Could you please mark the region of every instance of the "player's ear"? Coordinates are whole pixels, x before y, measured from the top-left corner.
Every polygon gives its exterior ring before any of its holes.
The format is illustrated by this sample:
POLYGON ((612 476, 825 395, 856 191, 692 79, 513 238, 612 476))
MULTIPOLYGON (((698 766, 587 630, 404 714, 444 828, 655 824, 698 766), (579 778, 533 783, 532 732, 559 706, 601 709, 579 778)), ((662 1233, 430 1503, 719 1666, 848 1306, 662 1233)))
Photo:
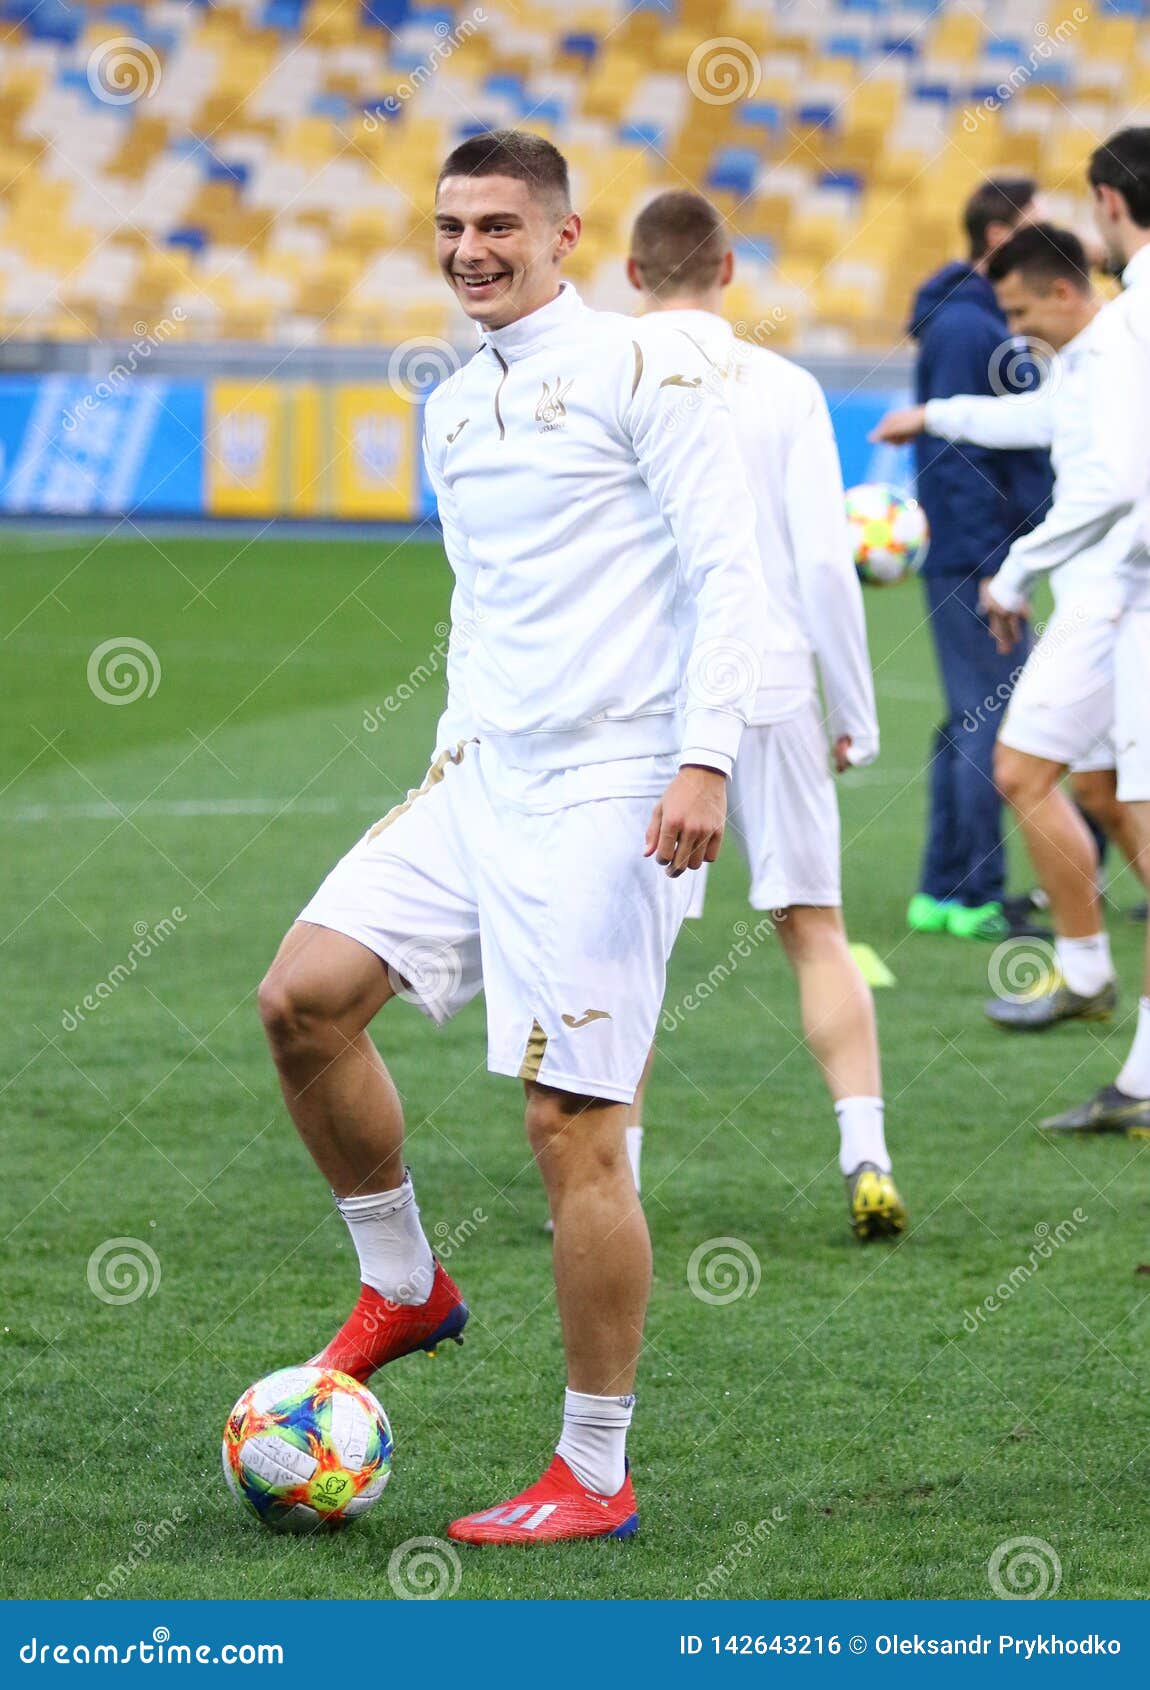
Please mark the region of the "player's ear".
POLYGON ((559 228, 557 236, 556 257, 561 260, 570 254, 578 244, 581 235, 582 225, 580 216, 572 211, 567 213, 559 228))
POLYGON ((642 272, 637 261, 633 256, 629 256, 626 261, 626 276, 631 286, 639 291, 643 291, 644 287, 642 272))
POLYGON ((721 262, 718 278, 720 286, 725 287, 729 285, 734 273, 734 248, 728 248, 721 262))

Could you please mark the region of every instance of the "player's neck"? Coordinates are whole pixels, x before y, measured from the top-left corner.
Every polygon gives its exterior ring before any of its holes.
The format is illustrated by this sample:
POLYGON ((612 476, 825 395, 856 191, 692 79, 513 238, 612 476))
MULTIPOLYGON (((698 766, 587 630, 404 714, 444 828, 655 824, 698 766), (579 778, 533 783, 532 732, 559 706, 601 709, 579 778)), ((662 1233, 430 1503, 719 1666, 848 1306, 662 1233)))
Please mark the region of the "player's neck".
POLYGON ((688 310, 706 312, 717 316, 721 315, 721 290, 716 289, 693 294, 678 295, 671 298, 659 299, 653 296, 646 296, 643 310, 644 314, 663 313, 688 310))

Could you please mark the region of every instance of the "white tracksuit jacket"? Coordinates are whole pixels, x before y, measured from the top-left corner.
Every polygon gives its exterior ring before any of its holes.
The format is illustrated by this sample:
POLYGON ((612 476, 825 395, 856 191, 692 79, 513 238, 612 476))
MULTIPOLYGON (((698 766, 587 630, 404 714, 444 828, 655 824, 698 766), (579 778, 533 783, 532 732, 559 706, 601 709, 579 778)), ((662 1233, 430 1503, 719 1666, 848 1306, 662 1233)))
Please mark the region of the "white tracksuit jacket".
POLYGON ((612 763, 670 755, 730 773, 762 673, 768 603, 756 547, 755 516, 728 407, 706 380, 708 365, 696 348, 624 316, 590 311, 567 283, 554 301, 503 329, 485 332, 476 356, 434 392, 427 406, 424 451, 455 579, 448 661, 448 703, 436 736, 440 749, 477 735, 506 767, 538 774, 578 769, 604 770, 612 763))
POLYGON ((1124 269, 1124 293, 1102 308, 1089 327, 1064 349, 1061 369, 1056 365, 1037 395, 990 399, 964 398, 928 402, 926 420, 930 432, 989 445, 1052 444, 1057 478, 1054 502, 1042 523, 1014 542, 992 585, 994 596, 1006 609, 1021 609, 1037 576, 1056 570, 1055 590, 1060 604, 1081 592, 1117 614, 1123 606, 1150 603, 1150 249, 1140 250, 1124 269))
POLYGON ((757 513, 758 546, 770 604, 763 681, 748 720, 757 726, 785 719, 811 700, 816 684, 812 654, 817 658, 830 740, 850 735, 853 763, 871 763, 879 751, 879 734, 862 593, 852 555, 838 451, 824 393, 815 377, 779 354, 741 341, 723 318, 701 310, 668 310, 646 319, 690 337, 716 368, 734 417, 740 450, 757 513))

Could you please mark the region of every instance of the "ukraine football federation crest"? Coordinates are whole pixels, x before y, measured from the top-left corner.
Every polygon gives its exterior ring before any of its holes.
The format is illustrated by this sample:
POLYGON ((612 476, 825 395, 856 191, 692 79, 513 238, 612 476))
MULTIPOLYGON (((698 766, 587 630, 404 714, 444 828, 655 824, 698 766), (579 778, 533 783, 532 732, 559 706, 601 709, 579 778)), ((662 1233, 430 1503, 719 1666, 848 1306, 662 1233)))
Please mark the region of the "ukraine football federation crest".
POLYGON ((565 401, 573 384, 570 380, 565 384, 558 378, 552 391, 550 384, 544 381, 542 394, 535 411, 535 419, 540 426, 540 432, 547 432, 564 427, 567 415, 565 401))
POLYGON ((235 482, 246 483, 258 477, 263 469, 268 449, 270 434, 270 417, 255 411, 229 413, 220 419, 216 434, 216 447, 221 464, 227 477, 235 482))

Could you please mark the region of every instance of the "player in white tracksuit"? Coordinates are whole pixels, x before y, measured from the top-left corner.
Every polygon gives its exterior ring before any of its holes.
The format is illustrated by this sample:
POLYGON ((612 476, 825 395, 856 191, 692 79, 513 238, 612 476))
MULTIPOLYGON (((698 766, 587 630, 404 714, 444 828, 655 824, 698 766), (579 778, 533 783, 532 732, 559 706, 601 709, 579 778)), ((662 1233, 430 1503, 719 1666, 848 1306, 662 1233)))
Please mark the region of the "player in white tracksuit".
POLYGON ((435 210, 437 260, 451 291, 481 332, 476 354, 427 403, 425 452, 454 578, 447 703, 430 774, 338 863, 290 931, 261 990, 261 1007, 290 1113, 337 1199, 360 1259, 361 1299, 317 1363, 358 1374, 462 1332, 467 1306, 425 1239, 405 1165, 399 1097, 365 1029, 388 999, 402 994, 439 1023, 485 989, 489 1068, 525 1083, 527 1131, 555 1217, 554 1273, 568 1368, 562 1437, 548 1472, 521 1496, 453 1522, 448 1534, 461 1541, 504 1543, 631 1535, 639 1522, 624 1450, 650 1280, 650 1243, 625 1153, 627 1114, 656 1028, 669 952, 684 914, 692 871, 716 855, 724 826, 727 782, 762 669, 755 637, 770 615, 755 543, 755 514, 724 397, 706 387, 707 362, 695 347, 625 318, 588 310, 559 274, 580 233, 562 155, 541 137, 515 132, 477 135, 456 148, 440 173, 435 210), (677 402, 693 392, 698 402, 682 417, 677 402))
MULTIPOLYGON (((702 195, 674 190, 657 196, 639 215, 633 233, 627 275, 643 296, 646 322, 658 323, 671 340, 692 343, 707 360, 711 384, 724 390, 735 418, 739 449, 756 504, 759 553, 771 604, 763 684, 755 697, 732 779, 730 823, 749 864, 751 907, 774 912, 775 927, 798 982, 805 1035, 831 1092, 840 1131, 840 1160, 856 1235, 864 1239, 897 1233, 907 1225, 885 1142, 879 1051, 872 996, 848 945, 841 912, 840 827, 828 748, 839 770, 870 763, 878 753, 879 737, 862 599, 848 535, 838 454, 825 398, 814 376, 776 354, 738 339, 720 313, 722 291, 733 274, 733 256, 719 214, 702 195)), ((629 1133, 636 1174, 642 1127, 636 1118, 629 1133)), ((691 913, 702 913, 703 875, 698 876, 691 913)))
MULTIPOLYGON (((1116 664, 1128 587, 1122 570, 1139 520, 1123 489, 1142 475, 1113 373, 1124 357, 1129 334, 1121 312, 1101 305, 1090 284, 1086 254, 1076 235, 1041 223, 1019 232, 993 256, 989 273, 1011 328, 1053 349, 1043 382, 1032 394, 994 398, 958 396, 890 415, 875 432, 883 439, 904 439, 920 427, 951 440, 996 446, 1049 445, 1056 478, 1053 506, 1042 524, 1015 543, 987 592, 1002 611, 1014 615, 1025 605, 1036 579, 1048 572, 1055 603, 1055 615, 1023 669, 999 733, 995 770, 997 782, 1017 814, 1042 884, 1050 896, 1061 980, 1038 994, 1008 994, 987 1003, 989 1018, 1009 1029, 1036 1030, 1068 1018, 1095 1018, 1111 1013, 1115 999, 1114 972, 1097 889, 1097 859, 1093 840, 1059 784, 1068 768, 1103 769, 1119 764, 1126 790, 1146 784, 1146 774, 1115 748, 1116 664)), ((1003 616, 999 625, 1012 636, 1011 623, 1003 616)))

